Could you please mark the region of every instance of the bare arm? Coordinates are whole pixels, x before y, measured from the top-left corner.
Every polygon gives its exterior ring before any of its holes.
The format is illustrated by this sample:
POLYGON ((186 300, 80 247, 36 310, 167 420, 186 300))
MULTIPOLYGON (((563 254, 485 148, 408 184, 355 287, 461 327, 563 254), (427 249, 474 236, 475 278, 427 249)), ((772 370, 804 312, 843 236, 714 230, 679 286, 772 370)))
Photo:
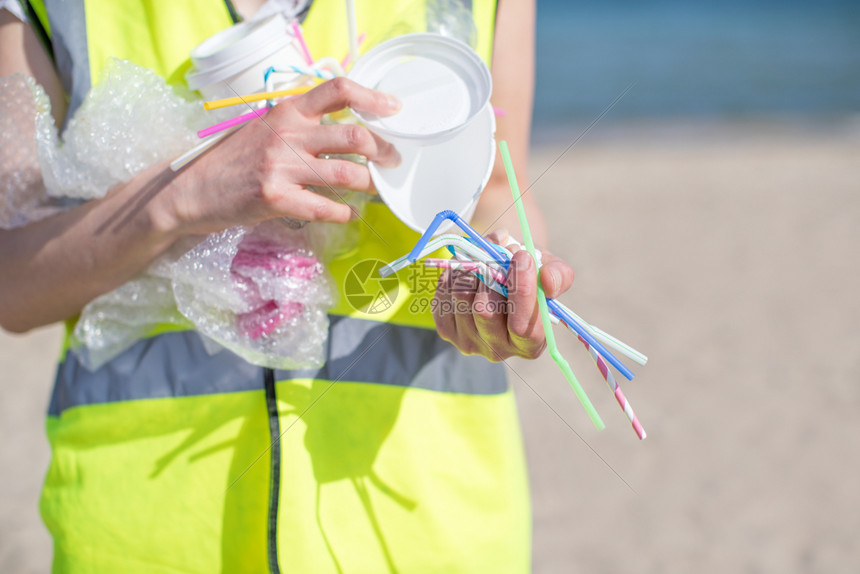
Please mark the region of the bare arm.
MULTIPOLYGON (((123 189, 117 189, 105 199, 23 228, 0 231, 0 325, 11 331, 20 332, 72 316, 88 301, 99 294, 119 285, 137 272, 169 245, 170 241, 166 233, 157 232, 155 218, 150 208, 140 211, 118 234, 98 234, 97 230, 147 183, 148 176, 123 189)), ((0 14, 0 76, 21 73, 34 77, 48 93, 57 122, 62 121, 66 108, 65 95, 51 63, 29 26, 3 10, 0 14)))
MULTIPOLYGON (((357 153, 384 164, 399 161, 395 149, 358 126, 321 126, 321 115, 348 106, 383 115, 396 111, 398 104, 385 96, 339 78, 277 106, 265 119, 249 123, 179 173, 173 174, 165 164, 153 166, 100 199, 34 224, 0 232, 0 326, 11 331, 22 332, 76 315, 90 300, 125 283, 183 236, 215 232, 234 225, 251 224, 283 215, 314 221, 346 222, 353 216, 350 207, 327 199, 306 189, 306 185, 322 185, 319 175, 331 186, 365 190, 372 188, 367 168, 345 161, 316 159, 320 153, 357 153)), ((35 77, 48 91, 55 106, 65 104, 56 74, 31 29, 0 10, 0 74, 21 73, 35 77)))
POLYGON ((50 99, 55 120, 59 124, 65 116, 67 107, 66 97, 58 77, 49 58, 30 27, 18 19, 6 10, 0 10, 0 77, 5 77, 17 72, 32 76, 45 90, 50 99))
MULTIPOLYGON (((528 174, 527 167, 534 87, 534 52, 536 10, 534 0, 500 0, 497 13, 492 72, 494 90, 492 100, 494 106, 505 111, 504 117, 497 118, 497 141, 507 140, 522 192, 528 187, 528 174)), ((498 156, 491 177, 482 196, 472 222, 478 231, 485 232, 499 228, 508 229, 518 236, 519 223, 512 205, 512 198, 503 164, 498 156)), ((522 197, 528 213, 531 228, 537 245, 545 245, 547 237, 542 214, 534 201, 534 196, 529 193, 522 197)))

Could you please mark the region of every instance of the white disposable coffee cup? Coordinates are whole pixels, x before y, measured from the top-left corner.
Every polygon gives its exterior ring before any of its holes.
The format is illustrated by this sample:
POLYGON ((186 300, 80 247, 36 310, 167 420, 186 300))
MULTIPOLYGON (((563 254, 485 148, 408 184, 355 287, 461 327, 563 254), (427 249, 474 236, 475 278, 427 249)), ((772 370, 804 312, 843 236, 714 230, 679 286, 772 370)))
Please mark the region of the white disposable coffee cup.
MULTIPOLYGON (((399 37, 381 44, 362 56, 349 73, 349 77, 361 85, 395 95, 404 105, 394 116, 383 117, 352 110, 370 130, 395 145, 403 160, 398 168, 384 168, 372 162, 368 164, 371 176, 381 198, 396 216, 410 228, 423 233, 439 211, 452 210, 468 221, 473 214, 481 193, 489 180, 495 160, 495 116, 489 100, 492 89, 490 72, 479 56, 468 45, 453 39, 433 34, 412 34, 399 37)), ((451 226, 447 221, 436 233, 442 233, 451 226)))
POLYGON ((217 99, 259 92, 265 88, 264 76, 269 67, 284 69, 291 65, 305 65, 305 60, 286 19, 279 13, 264 20, 239 23, 210 37, 191 51, 192 69, 185 75, 189 88, 198 91, 207 99, 217 99))

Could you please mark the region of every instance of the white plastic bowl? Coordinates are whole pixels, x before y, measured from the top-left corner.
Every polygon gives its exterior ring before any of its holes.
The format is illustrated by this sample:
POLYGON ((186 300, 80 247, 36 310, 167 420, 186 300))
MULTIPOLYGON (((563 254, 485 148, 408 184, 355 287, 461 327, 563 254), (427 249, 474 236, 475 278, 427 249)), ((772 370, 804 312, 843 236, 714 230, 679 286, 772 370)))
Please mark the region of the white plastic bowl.
POLYGON ((385 42, 375 47, 360 58, 349 72, 348 77, 363 86, 395 95, 401 100, 403 107, 396 115, 381 117, 356 110, 352 110, 369 129, 393 144, 422 145, 434 145, 452 138, 465 128, 488 104, 492 88, 490 71, 478 54, 463 42, 435 34, 408 34, 385 42))
MULTIPOLYGON (((481 193, 489 181, 495 161, 496 151, 494 136, 496 127, 493 109, 489 102, 465 128, 448 140, 434 145, 398 144, 397 148, 403 160, 398 168, 383 168, 370 161, 368 165, 371 176, 380 196, 395 215, 408 226, 419 233, 423 233, 439 211, 451 209, 468 221, 473 214, 481 193)), ((437 234, 445 232, 451 225, 447 222, 438 229, 437 234)))

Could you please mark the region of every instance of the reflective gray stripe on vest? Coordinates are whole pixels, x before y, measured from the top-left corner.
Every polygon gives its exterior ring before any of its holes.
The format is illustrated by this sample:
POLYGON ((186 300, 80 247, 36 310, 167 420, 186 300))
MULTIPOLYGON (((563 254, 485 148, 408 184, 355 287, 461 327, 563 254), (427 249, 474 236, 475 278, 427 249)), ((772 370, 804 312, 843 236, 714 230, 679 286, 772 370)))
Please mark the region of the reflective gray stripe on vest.
POLYGON ((231 353, 224 351, 210 356, 204 347, 202 340, 195 332, 178 332, 165 334, 138 342, 94 372, 84 367, 73 352, 67 352, 64 362, 59 366, 49 410, 49 415, 57 415, 74 406, 155 398, 177 397, 262 389, 262 376, 260 368, 239 359, 231 353))
POLYGON ((91 78, 87 39, 86 18, 84 0, 65 0, 57 2, 44 2, 50 24, 51 41, 54 51, 56 65, 61 82, 70 99, 66 118, 71 118, 83 101, 91 86, 91 78))
MULTIPOLYGON (((87 371, 73 352, 68 352, 64 361, 59 367, 48 414, 57 416, 67 409, 75 406, 135 400, 204 395, 263 389, 263 369, 250 364, 226 349, 209 356, 197 332, 185 331, 164 334, 140 341, 94 372, 87 371)), ((395 325, 348 317, 332 316, 327 352, 328 360, 319 370, 276 371, 276 380, 308 378, 414 387, 441 392, 472 394, 500 394, 508 389, 503 367, 479 357, 466 357, 439 337, 434 330, 395 325)))
POLYGON ((466 357, 450 344, 442 340, 434 330, 414 328, 340 316, 332 316, 327 354, 328 360, 320 369, 312 370, 276 371, 276 379, 310 378, 334 381, 338 380, 417 387, 436 391, 472 394, 492 394, 504 392, 507 386, 503 368, 478 357, 466 357))

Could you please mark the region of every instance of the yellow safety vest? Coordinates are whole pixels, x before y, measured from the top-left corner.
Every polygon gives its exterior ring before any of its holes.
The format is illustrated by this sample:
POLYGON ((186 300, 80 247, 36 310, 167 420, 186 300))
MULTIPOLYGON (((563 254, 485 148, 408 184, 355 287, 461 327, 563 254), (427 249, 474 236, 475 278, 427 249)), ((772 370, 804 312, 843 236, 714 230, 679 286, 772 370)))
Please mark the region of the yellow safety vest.
MULTIPOLYGON (((372 316, 353 309, 343 289, 349 269, 366 259, 389 261, 409 250, 418 238, 382 205, 372 202, 359 226, 360 239, 352 251, 338 256, 328 267, 341 293, 331 317, 327 364, 314 371, 274 371, 253 366, 226 351, 209 356, 195 331, 165 331, 139 342, 95 372, 89 372, 68 352, 59 367, 46 427, 53 453, 41 500, 41 513, 54 538, 54 572, 186 573, 244 572, 355 573, 520 573, 529 571, 531 526, 526 473, 515 403, 502 368, 478 357, 466 357, 436 335, 431 314, 413 303, 433 293, 412 293, 415 282, 402 272, 397 297, 390 308, 372 316)), ((236 21, 231 3, 216 0, 69 0, 28 3, 32 21, 48 40, 72 109, 76 109, 110 56, 152 68, 173 83, 182 83, 191 47, 236 21)), ((357 26, 368 38, 361 50, 396 33, 423 30, 424 1, 357 1, 357 26)), ((315 0, 305 16, 303 28, 312 55, 341 57, 348 52, 344 0, 315 0)), ((496 6, 494 0, 463 0, 477 24, 477 51, 490 62, 496 6)))

